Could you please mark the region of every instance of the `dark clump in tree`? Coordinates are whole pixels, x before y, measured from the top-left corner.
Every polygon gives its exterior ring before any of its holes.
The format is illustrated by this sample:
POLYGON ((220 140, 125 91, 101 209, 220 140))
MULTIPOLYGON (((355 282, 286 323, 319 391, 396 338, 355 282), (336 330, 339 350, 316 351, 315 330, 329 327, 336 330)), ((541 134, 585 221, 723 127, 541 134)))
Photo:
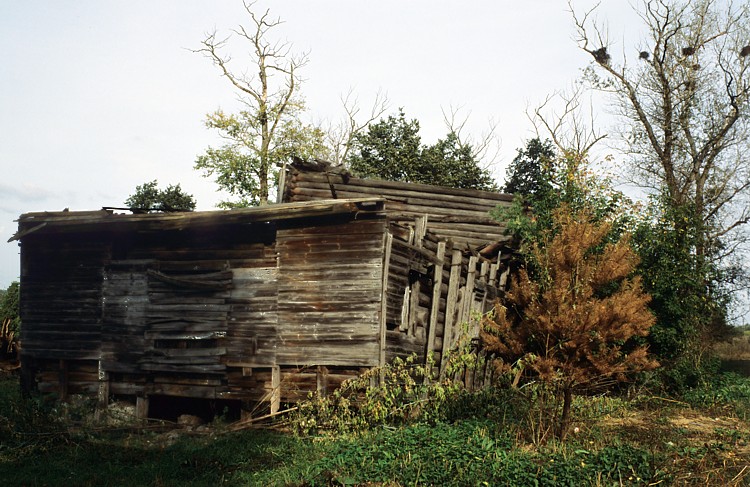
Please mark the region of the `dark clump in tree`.
POLYGON ((657 367, 657 363, 648 357, 646 346, 634 343, 633 337, 645 337, 655 320, 648 308, 650 297, 642 291, 641 277, 631 275, 639 261, 626 236, 613 243, 605 243, 611 228, 607 222, 594 223, 589 212, 572 213, 566 205, 553 213, 557 233, 539 244, 535 244, 532 251, 536 262, 536 271, 533 277, 523 267, 514 278, 502 304, 496 304, 494 313, 485 318, 481 337, 486 350, 496 355, 500 370, 508 371, 515 364, 522 364, 521 374, 534 376, 552 388, 557 405, 562 400, 562 411, 557 422, 557 435, 564 440, 570 423, 570 408, 573 394, 586 390, 605 381, 625 381, 628 373, 657 367))
POLYGON ((133 211, 138 213, 153 212, 190 211, 195 210, 196 202, 192 195, 185 193, 181 188, 179 184, 175 185, 170 185, 165 189, 159 189, 157 180, 155 180, 136 187, 135 193, 128 197, 124 204, 133 211))
POLYGON ((450 131, 444 139, 440 139, 433 145, 423 145, 419 133, 419 123, 416 119, 408 120, 402 109, 396 116, 392 115, 369 126, 367 131, 356 134, 353 139, 348 164, 352 173, 360 177, 436 185, 441 186, 487 190, 495 190, 496 186, 488 170, 481 167, 471 144, 462 142, 456 131, 450 131))

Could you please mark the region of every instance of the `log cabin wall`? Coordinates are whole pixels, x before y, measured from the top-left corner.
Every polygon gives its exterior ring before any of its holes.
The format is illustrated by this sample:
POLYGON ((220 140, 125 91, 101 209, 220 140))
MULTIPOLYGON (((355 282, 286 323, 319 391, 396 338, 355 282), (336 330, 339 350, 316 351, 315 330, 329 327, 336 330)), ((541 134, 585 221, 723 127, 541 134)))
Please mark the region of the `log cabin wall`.
MULTIPOLYGON (((285 192, 295 198, 286 204, 235 211, 134 215, 93 212, 30 213, 21 216, 15 239, 21 242, 22 371, 27 385, 65 397, 74 393, 97 394, 104 405, 110 396, 138 397, 139 414, 147 415, 149 395, 241 400, 246 410, 277 411, 282 402, 295 401, 314 391, 326 393, 346 379, 401 355, 417 354, 422 361, 431 353, 436 374, 444 371, 448 354, 463 333, 475 338, 479 332, 471 313, 486 311, 505 284, 507 272, 501 243, 507 241, 503 229, 486 215, 496 204, 509 204, 509 195, 372 181, 375 191, 359 180, 361 190, 351 191, 341 176, 313 175, 314 182, 325 177, 327 190, 306 191, 307 175, 297 172, 285 192), (357 199, 317 200, 332 193, 337 197, 356 193, 357 199), (329 177, 342 178, 328 186, 329 177), (371 197, 382 190, 384 197, 371 197)), ((467 385, 480 385, 484 379, 466 376, 467 385)))
POLYGON ((262 402, 266 410, 277 410, 281 401, 296 400, 311 391, 324 391, 380 362, 381 296, 386 231, 382 200, 368 200, 303 203, 231 212, 211 212, 182 215, 114 215, 110 212, 83 212, 28 214, 21 216, 17 237, 21 242, 23 263, 21 280, 23 331, 22 364, 27 383, 45 392, 98 394, 103 402, 116 395, 139 397, 145 415, 148 396, 158 395, 214 399, 238 399, 251 408, 262 402))
MULTIPOLYGON (((460 337, 477 340, 479 333, 478 315, 488 311, 506 286, 513 245, 506 233, 505 226, 492 219, 488 212, 497 207, 510 207, 513 195, 466 189, 461 189, 351 177, 345 171, 322 164, 304 164, 293 164, 285 176, 284 201, 297 202, 331 198, 350 198, 376 196, 385 199, 391 240, 388 255, 385 306, 385 361, 414 354, 425 362, 428 351, 433 353, 434 373, 444 374, 449 350, 455 349, 460 337)), ((469 387, 483 385, 491 371, 483 370, 479 379, 470 374, 462 378, 469 387)))
POLYGON ((388 218, 390 222, 413 227, 415 221, 422 216, 427 216, 427 229, 440 239, 452 240, 455 249, 465 250, 482 247, 489 243, 508 240, 504 226, 491 218, 489 212, 498 206, 509 207, 514 196, 495 192, 442 187, 423 184, 408 183, 351 177, 338 171, 326 171, 325 167, 320 169, 303 168, 298 165, 288 168, 284 181, 283 202, 297 202, 328 199, 377 197, 387 200, 388 218))

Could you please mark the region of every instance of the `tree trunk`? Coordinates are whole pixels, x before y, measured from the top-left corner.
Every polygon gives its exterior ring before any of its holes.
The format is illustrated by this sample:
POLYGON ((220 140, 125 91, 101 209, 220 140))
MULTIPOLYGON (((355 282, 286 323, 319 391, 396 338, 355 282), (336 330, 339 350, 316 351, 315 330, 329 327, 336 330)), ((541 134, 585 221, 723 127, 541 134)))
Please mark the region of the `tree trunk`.
POLYGON ((563 390, 563 409, 560 421, 558 436, 560 441, 564 441, 566 437, 569 430, 570 422, 570 410, 572 402, 572 386, 565 386, 563 390))

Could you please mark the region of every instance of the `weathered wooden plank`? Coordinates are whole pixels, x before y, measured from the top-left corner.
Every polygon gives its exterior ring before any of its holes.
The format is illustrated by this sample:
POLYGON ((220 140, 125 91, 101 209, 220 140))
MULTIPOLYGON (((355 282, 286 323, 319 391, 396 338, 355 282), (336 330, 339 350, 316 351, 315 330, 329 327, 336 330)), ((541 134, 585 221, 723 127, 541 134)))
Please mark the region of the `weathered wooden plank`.
MULTIPOLYGON (((335 181, 335 187, 338 193, 340 186, 356 188, 371 188, 378 189, 379 194, 388 194, 387 190, 395 190, 400 194, 410 192, 415 196, 427 194, 439 196, 461 196, 469 198, 482 197, 487 199, 511 203, 514 195, 477 190, 435 186, 424 184, 372 179, 350 178, 344 184, 343 177, 336 175, 330 175, 331 181, 335 181)), ((310 172, 294 171, 292 180, 298 185, 305 183, 318 182, 328 183, 328 178, 325 174, 310 172)))
POLYGON ((438 245, 436 258, 440 263, 435 266, 434 277, 431 301, 431 307, 428 328, 428 335, 426 347, 426 355, 428 356, 431 352, 435 351, 435 339, 438 322, 438 316, 440 301, 441 289, 443 273, 442 274, 443 264, 443 260, 445 256, 445 243, 441 241, 438 245))

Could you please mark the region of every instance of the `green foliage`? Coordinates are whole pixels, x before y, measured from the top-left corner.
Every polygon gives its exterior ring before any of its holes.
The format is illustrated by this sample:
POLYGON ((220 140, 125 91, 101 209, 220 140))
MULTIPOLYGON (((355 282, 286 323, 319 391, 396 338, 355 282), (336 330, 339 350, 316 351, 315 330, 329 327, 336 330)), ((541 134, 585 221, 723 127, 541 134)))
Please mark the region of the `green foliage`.
POLYGON ((440 423, 436 425, 416 424, 393 431, 387 430, 336 442, 316 466, 320 471, 315 483, 352 485, 396 482, 400 485, 433 485, 462 486, 466 485, 573 486, 593 485, 597 481, 619 485, 645 485, 670 479, 659 467, 667 458, 641 448, 624 445, 613 445, 594 452, 584 449, 535 452, 516 448, 514 438, 496 429, 491 422, 467 421, 453 424, 440 423))
POLYGON ((294 155, 304 159, 325 156, 328 150, 325 145, 323 132, 318 128, 311 125, 305 125, 295 118, 304 108, 302 104, 288 105, 285 113, 279 115, 279 123, 266 147, 262 136, 263 126, 256 112, 244 110, 236 114, 227 114, 220 110, 208 115, 205 123, 208 128, 216 130, 226 143, 218 148, 210 147, 196 159, 195 169, 202 171, 205 177, 213 177, 220 188, 238 199, 231 201, 222 201, 219 206, 225 208, 256 206, 268 202, 269 190, 278 176, 278 167, 294 155))
MULTIPOLYGON (((0 379, 0 476, 6 485, 175 485, 195 486, 210 485, 316 486, 333 485, 431 485, 464 486, 486 485, 551 486, 741 485, 747 478, 748 455, 734 446, 745 445, 750 437, 747 428, 733 429, 723 419, 707 438, 694 436, 692 432, 665 424, 664 435, 648 422, 649 438, 638 434, 637 422, 628 423, 617 430, 594 431, 597 418, 625 408, 617 417, 628 418, 635 411, 625 403, 601 398, 578 398, 576 405, 586 416, 580 435, 567 444, 530 445, 519 439, 516 410, 519 404, 508 400, 507 390, 491 389, 474 396, 487 414, 456 421, 410 422, 400 427, 382 426, 354 434, 320 438, 299 437, 272 431, 254 429, 236 432, 182 433, 154 424, 134 428, 84 429, 71 422, 60 422, 60 411, 38 399, 22 400, 16 380, 0 379)), ((737 378, 719 384, 718 397, 747 402, 747 378, 744 387, 737 378)), ((642 417, 647 420, 659 415, 659 411, 649 411, 642 417)), ((702 403, 711 403, 716 397, 705 396, 702 403)))
POLYGON ((644 289, 653 297, 650 307, 658 319, 647 340, 651 350, 665 366, 662 371, 663 386, 670 392, 680 393, 711 379, 718 370, 711 358, 713 344, 730 337, 733 331, 728 319, 732 296, 730 290, 743 271, 722 259, 726 250, 718 239, 707 245, 701 219, 690 205, 678 207, 665 196, 652 198, 648 207, 635 226, 632 243, 641 260, 637 272, 643 276, 644 289))
POLYGON ((525 149, 518 149, 518 153, 506 170, 506 182, 502 191, 527 197, 532 201, 540 200, 552 191, 553 167, 556 154, 551 141, 547 140, 543 142, 538 138, 528 140, 525 149))
POLYGON ((696 407, 728 410, 744 420, 750 419, 750 378, 731 373, 725 373, 720 375, 716 374, 711 382, 702 383, 697 387, 685 391, 682 398, 696 407))
POLYGON ((433 145, 423 145, 419 133, 419 123, 416 119, 408 120, 401 109, 397 115, 392 115, 369 126, 367 131, 355 135, 348 163, 352 172, 360 177, 429 184, 441 186, 487 190, 495 190, 496 186, 488 170, 482 168, 475 156, 473 148, 470 144, 462 143, 455 132, 450 132, 444 139, 440 139, 433 145))
POLYGON ((696 247, 701 239, 699 227, 695 222, 693 211, 689 208, 677 208, 670 204, 662 204, 663 199, 656 198, 652 202, 649 213, 639 222, 633 236, 633 244, 641 260, 637 271, 643 276, 644 288, 653 298, 650 306, 657 318, 648 340, 651 349, 667 366, 664 384, 670 389, 679 392, 685 388, 697 385, 701 376, 711 371, 706 365, 711 345, 729 334, 731 330, 727 320, 727 313, 730 297, 726 290, 727 271, 722 269, 718 261, 696 253, 696 247))
POLYGON ((20 286, 18 282, 12 282, 0 297, 0 324, 6 323, 6 320, 9 323, 8 330, 16 336, 18 336, 21 327, 20 308, 20 286))
POLYGON ((184 211, 193 211, 196 206, 196 202, 192 195, 185 193, 181 188, 179 184, 175 185, 170 185, 165 189, 159 189, 157 179, 137 186, 135 192, 123 203, 134 211, 141 212, 161 212, 184 211))
POLYGON ((611 221, 611 231, 606 239, 607 243, 617 241, 624 232, 631 229, 639 208, 621 192, 615 189, 611 178, 599 176, 587 155, 568 151, 556 153, 549 142, 542 142, 538 139, 531 139, 524 150, 519 149, 517 157, 508 169, 505 190, 514 193, 516 197, 511 207, 498 207, 490 212, 491 216, 499 222, 504 222, 508 230, 521 244, 521 251, 533 273, 534 262, 531 248, 549 235, 555 233, 560 229, 554 224, 553 213, 564 204, 573 212, 585 211, 591 214, 593 221, 611 221))
POLYGON ((402 425, 416 419, 431 421, 443 417, 445 404, 460 394, 462 386, 449 380, 438 381, 433 377, 425 378, 433 364, 416 364, 416 354, 405 359, 397 358, 384 366, 370 369, 359 377, 346 381, 330 395, 311 394, 308 400, 301 402, 291 417, 291 423, 294 430, 301 434, 326 433, 339 433, 365 430, 381 425, 402 425))

